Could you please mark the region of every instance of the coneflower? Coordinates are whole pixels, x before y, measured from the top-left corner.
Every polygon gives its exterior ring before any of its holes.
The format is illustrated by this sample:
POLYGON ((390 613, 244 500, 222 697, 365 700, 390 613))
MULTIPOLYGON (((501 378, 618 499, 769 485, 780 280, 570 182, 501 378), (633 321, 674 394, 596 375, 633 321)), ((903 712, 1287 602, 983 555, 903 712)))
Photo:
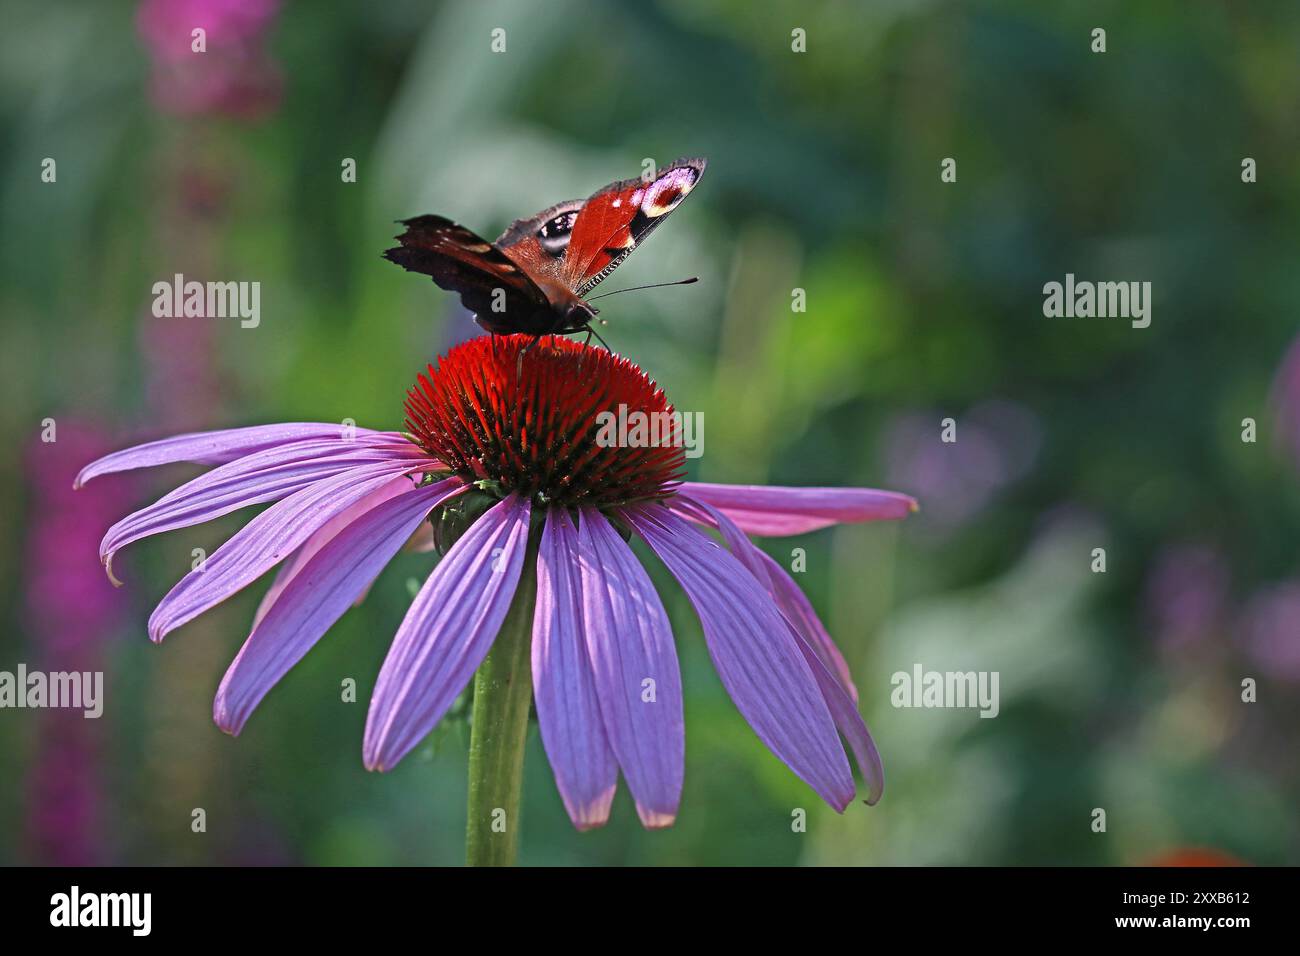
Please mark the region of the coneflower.
POLYGON ((681 481, 685 453, 681 445, 598 441, 601 414, 673 415, 664 393, 632 362, 568 339, 482 337, 452 348, 408 393, 405 434, 322 424, 284 424, 181 436, 115 453, 88 466, 78 478, 183 460, 218 466, 113 526, 100 547, 106 569, 119 549, 145 536, 200 523, 249 505, 275 501, 165 596, 148 623, 155 642, 281 564, 246 642, 220 684, 213 713, 220 728, 236 734, 267 692, 356 600, 408 539, 431 534, 444 551, 397 630, 371 699, 363 750, 367 768, 392 768, 434 727, 477 671, 471 745, 470 858, 477 863, 512 859, 524 734, 533 698, 545 747, 567 812, 580 830, 605 824, 621 769, 645 827, 666 827, 677 813, 684 768, 684 728, 679 668, 667 614, 627 540, 640 536, 682 586, 699 617, 712 661, 737 708, 770 750, 839 812, 850 803, 856 789, 839 733, 854 753, 874 804, 884 786, 879 757, 861 716, 845 661, 790 576, 745 536, 798 534, 839 523, 901 518, 916 508, 909 496, 876 490, 713 485, 681 481))

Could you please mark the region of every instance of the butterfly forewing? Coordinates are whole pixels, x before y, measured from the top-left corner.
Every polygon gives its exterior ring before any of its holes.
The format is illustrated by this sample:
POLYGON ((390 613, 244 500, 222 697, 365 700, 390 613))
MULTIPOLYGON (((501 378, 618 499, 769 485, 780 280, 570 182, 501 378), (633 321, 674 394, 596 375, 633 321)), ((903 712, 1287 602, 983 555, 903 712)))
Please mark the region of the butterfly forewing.
POLYGON ((509 249, 512 256, 516 253, 515 247, 533 240, 540 251, 553 260, 560 260, 567 250, 574 223, 586 200, 570 200, 553 206, 531 217, 513 221, 497 240, 496 244, 503 249, 509 249))
POLYGON ((695 187, 707 166, 704 158, 684 158, 658 170, 652 178, 627 180, 612 184, 591 196, 582 207, 573 226, 561 269, 561 277, 578 296, 583 296, 614 270, 695 187))

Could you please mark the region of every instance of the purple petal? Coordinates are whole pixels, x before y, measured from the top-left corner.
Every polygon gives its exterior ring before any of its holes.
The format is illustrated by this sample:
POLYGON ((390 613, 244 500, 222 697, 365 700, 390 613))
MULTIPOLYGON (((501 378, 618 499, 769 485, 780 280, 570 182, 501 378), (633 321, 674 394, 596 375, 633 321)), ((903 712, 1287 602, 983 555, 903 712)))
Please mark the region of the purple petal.
POLYGON ((714 667, 739 710, 768 748, 835 809, 842 812, 854 796, 853 778, 826 702, 795 635, 771 599, 735 557, 662 505, 638 505, 622 510, 629 523, 665 563, 687 593, 701 621, 714 667))
POLYGON ((542 739, 564 804, 574 825, 581 831, 606 824, 617 783, 618 766, 604 730, 595 680, 582 635, 582 611, 578 564, 578 534, 566 510, 550 509, 547 514, 537 558, 537 596, 531 652, 535 702, 542 739))
MULTIPOLYGON (((226 463, 253 453, 296 442, 330 440, 341 442, 350 440, 342 425, 321 423, 285 423, 179 435, 114 452, 91 463, 81 470, 74 483, 75 488, 100 475, 179 462, 213 465, 226 463)), ((405 441, 399 433, 355 428, 354 439, 372 443, 405 441)))
POLYGON ((784 536, 804 533, 838 524, 903 518, 918 508, 912 497, 900 493, 861 488, 843 488, 759 486, 732 485, 685 482, 680 487, 680 492, 707 503, 723 512, 745 532, 762 536, 784 536))
MULTIPOLYGON (((279 568, 271 586, 263 596, 254 618, 254 628, 265 615, 276 600, 297 574, 318 551, 341 531, 362 515, 384 501, 411 490, 412 476, 404 476, 392 479, 360 500, 356 501, 321 525, 279 568)), ((432 527, 428 522, 422 522, 413 534, 413 538, 420 536, 422 530, 432 527)), ((370 586, 366 586, 355 603, 360 603, 370 586)), ((410 547, 408 542, 403 548, 410 547)))
POLYGON ((513 494, 484 513, 456 543, 429 576, 401 623, 379 675, 367 718, 363 758, 368 769, 389 770, 432 729, 470 679, 492 645, 513 599, 525 556, 530 512, 529 501, 513 494))
POLYGON ((828 668, 837 675, 843 687, 854 702, 859 697, 844 657, 822 624, 811 604, 783 567, 749 540, 725 514, 707 504, 679 495, 670 500, 669 506, 689 519, 721 531, 729 548, 746 566, 773 598, 782 613, 828 668))
MULTIPOLYGON (((266 509, 215 551, 200 567, 191 571, 163 598, 149 619, 150 639, 159 643, 165 635, 251 584, 305 542, 328 521, 359 503, 376 504, 374 493, 382 487, 391 486, 398 475, 419 465, 402 461, 355 468, 340 475, 318 481, 266 509)), ((407 490, 414 486, 409 478, 396 479, 407 490)), ((300 563, 311 558, 310 552, 300 556, 300 563)))
POLYGON ((673 499, 671 506, 691 519, 719 529, 732 553, 741 558, 756 580, 772 596, 791 627, 818 684, 837 728, 848 742, 869 788, 868 805, 874 805, 883 794, 883 769, 879 755, 868 729, 856 706, 857 692, 852 683, 847 664, 805 597, 781 566, 749 540, 725 515, 705 504, 679 496, 673 499))
POLYGON ((633 795, 643 824, 654 829, 673 823, 680 799, 684 768, 684 729, 680 672, 669 621, 651 581, 630 548, 598 509, 582 508, 577 553, 579 562, 583 603, 583 628, 606 732, 633 795))
POLYGON ((418 524, 441 501, 465 487, 456 479, 417 488, 377 505, 331 539, 303 567, 251 633, 224 676, 214 702, 214 721, 225 731, 237 735, 256 706, 275 683, 295 665, 352 603, 358 591, 366 586, 393 557, 418 524))
POLYGON ((868 788, 867 805, 874 806, 883 795, 884 775, 880 756, 864 720, 858 710, 855 702, 810 645, 798 632, 791 630, 811 669, 838 730, 849 744, 868 788))
POLYGON ((152 505, 126 517, 109 529, 100 546, 101 559, 112 577, 111 564, 114 553, 126 545, 147 536, 204 522, 246 506, 285 497, 320 480, 345 472, 359 466, 406 460, 423 463, 429 458, 408 442, 405 450, 394 446, 374 447, 358 442, 300 442, 259 452, 220 466, 170 492, 152 505))
POLYGON ((806 596, 781 565, 755 546, 754 551, 759 557, 769 575, 770 591, 782 612, 822 662, 837 678, 845 691, 853 701, 857 701, 858 693, 852 679, 849 667, 839 648, 826 630, 806 596))

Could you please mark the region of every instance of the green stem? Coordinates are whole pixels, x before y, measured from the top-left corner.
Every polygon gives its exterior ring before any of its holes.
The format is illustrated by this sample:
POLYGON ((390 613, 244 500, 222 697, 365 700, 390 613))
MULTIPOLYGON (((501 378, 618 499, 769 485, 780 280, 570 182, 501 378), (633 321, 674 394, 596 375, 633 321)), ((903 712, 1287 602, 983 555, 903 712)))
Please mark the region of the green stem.
POLYGON ((513 601, 493 646, 476 674, 472 714, 469 766, 467 832, 467 864, 471 866, 509 866, 515 864, 520 823, 522 775, 532 693, 530 654, 534 608, 536 595, 536 544, 530 544, 513 601))

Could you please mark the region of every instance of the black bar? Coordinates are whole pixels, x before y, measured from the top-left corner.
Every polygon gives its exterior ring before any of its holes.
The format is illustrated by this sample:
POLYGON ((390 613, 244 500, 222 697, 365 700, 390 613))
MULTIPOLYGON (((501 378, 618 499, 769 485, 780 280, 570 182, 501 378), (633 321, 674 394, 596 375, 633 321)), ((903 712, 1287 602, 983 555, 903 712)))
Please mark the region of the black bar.
POLYGON ((1145 940, 1203 938, 1227 944, 1253 933, 1277 934, 1294 922, 1295 870, 1258 868, 1054 869, 663 869, 659 870, 271 869, 6 869, 0 914, 6 933, 113 937, 130 943, 136 933, 129 924, 112 927, 56 926, 60 893, 71 904, 71 888, 76 885, 81 906, 99 912, 100 898, 87 905, 88 894, 149 893, 149 939, 243 943, 291 936, 296 943, 376 942, 390 933, 415 934, 421 947, 458 946, 477 926, 500 939, 516 933, 538 933, 536 944, 568 938, 596 945, 596 928, 623 926, 644 941, 673 927, 736 939, 804 926, 818 938, 828 932, 884 942, 894 932, 920 933, 927 943, 951 937, 983 946, 1004 940, 1051 941, 1106 937, 1145 940))

